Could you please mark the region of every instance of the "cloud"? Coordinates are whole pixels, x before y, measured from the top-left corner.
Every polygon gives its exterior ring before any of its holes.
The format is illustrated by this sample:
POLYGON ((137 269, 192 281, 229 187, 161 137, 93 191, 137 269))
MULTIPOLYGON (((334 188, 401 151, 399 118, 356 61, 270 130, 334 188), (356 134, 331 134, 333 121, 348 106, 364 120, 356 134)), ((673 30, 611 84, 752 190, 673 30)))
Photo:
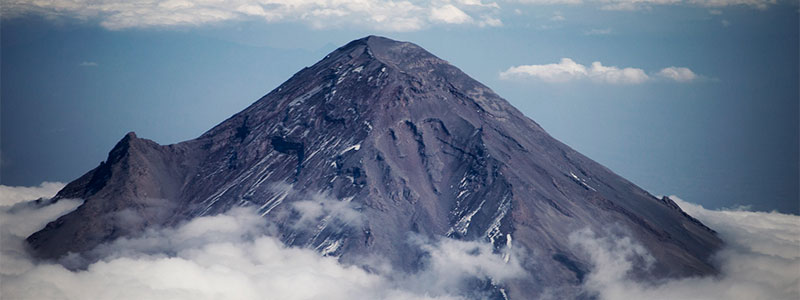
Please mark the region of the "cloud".
POLYGON ((500 79, 509 79, 518 78, 525 79, 530 78, 540 80, 547 82, 564 82, 582 79, 589 79, 596 82, 614 84, 636 84, 644 82, 649 79, 648 75, 641 69, 635 68, 620 68, 612 66, 605 66, 600 62, 594 62, 588 67, 578 63, 568 58, 562 58, 560 63, 540 65, 524 65, 511 67, 505 71, 500 73, 500 79))
POLYGON ((579 64, 568 58, 562 58, 560 62, 556 64, 536 65, 524 65, 512 67, 505 71, 500 73, 500 78, 502 79, 521 78, 530 77, 549 82, 564 82, 579 78, 583 78, 587 76, 588 72, 585 66, 579 64))
MULTIPOLYGON (((497 252, 489 243, 442 238, 434 240, 412 234, 407 241, 426 254, 421 271, 409 273, 394 270, 378 257, 366 257, 361 263, 370 270, 340 263, 337 259, 307 248, 287 247, 273 235, 274 227, 252 207, 237 207, 223 214, 196 218, 173 228, 150 228, 139 237, 123 238, 103 245, 96 251, 104 257, 81 270, 71 270, 59 264, 35 261, 25 254, 23 239, 55 218, 76 208, 82 202, 63 198, 57 202, 13 200, 14 205, 0 207, 0 294, 9 299, 258 299, 267 296, 277 299, 352 299, 354 294, 366 299, 471 299, 480 297, 460 293, 477 278, 499 284, 527 275, 519 263, 526 255, 517 248, 497 252)), ((631 277, 631 270, 647 270, 654 260, 647 250, 625 234, 624 229, 610 227, 609 232, 599 233, 586 229, 572 233, 568 239, 576 251, 585 251, 591 259, 591 269, 581 287, 590 295, 605 299, 797 299, 800 293, 800 216, 769 212, 752 212, 741 209, 709 210, 670 196, 686 212, 718 231, 726 246, 714 257, 722 272, 718 276, 677 279, 653 283, 640 282, 631 277)), ((305 203, 312 209, 302 209, 312 216, 325 214, 328 204, 312 205, 305 203)), ((25 193, 19 199, 30 198, 31 193, 25 193)), ((33 195, 53 194, 41 191, 33 195)))
POLYGON ((542 5, 557 5, 568 4, 575 5, 584 3, 584 1, 582 0, 516 0, 518 1, 513 1, 516 2, 525 4, 542 5))
POLYGON ((494 2, 484 2, 477 0, 443 1, 369 0, 344 0, 338 1, 316 0, 243 0, 220 1, 184 0, 131 1, 123 0, 91 1, 87 0, 69 1, 65 0, 43 1, 8 0, 3 3, 2 10, 3 18, 16 16, 29 13, 36 13, 51 17, 70 17, 86 20, 96 20, 105 28, 113 30, 133 28, 188 26, 195 26, 235 20, 259 19, 269 23, 283 23, 294 22, 303 23, 317 29, 350 26, 385 31, 415 31, 437 24, 470 24, 480 26, 502 24, 496 21, 499 5, 494 2))
POLYGON ((555 12, 551 18, 549 19, 552 21, 556 22, 565 21, 566 19, 562 14, 561 12, 555 12))
POLYGON ((360 211, 361 207, 351 201, 353 197, 349 197, 341 200, 330 199, 327 195, 317 194, 311 194, 311 199, 291 202, 292 209, 299 213, 300 217, 295 225, 305 227, 318 224, 322 222, 328 223, 333 221, 342 223, 343 226, 360 227, 363 221, 363 216, 360 211))
MULTIPOLYGON (((505 80, 520 79, 530 79, 539 80, 552 83, 561 83, 570 81, 583 80, 587 79, 597 83, 616 84, 640 84, 651 80, 652 79, 643 69, 628 67, 622 68, 614 66, 605 66, 600 62, 596 61, 589 66, 582 65, 569 58, 562 58, 559 63, 539 65, 526 65, 514 66, 500 73, 500 78, 505 80)), ((671 80, 681 82, 686 82, 694 80, 698 77, 694 72, 687 68, 683 67, 670 67, 661 70, 654 75, 671 80)))
POLYGON ((451 4, 449 4, 439 7, 435 7, 431 9, 431 18, 433 21, 452 24, 459 24, 468 23, 473 21, 473 19, 463 11, 456 7, 451 4))
POLYGON ((661 70, 656 74, 658 75, 675 81, 682 82, 686 82, 694 80, 698 77, 694 72, 687 68, 683 67, 669 67, 661 70))
MULTIPOLYGON (((0 230, 0 272, 5 280, 5 275, 14 275, 19 274, 32 267, 32 263, 25 250, 24 238, 41 229, 50 221, 55 219, 59 216, 71 211, 78 207, 83 201, 71 199, 62 199, 54 203, 48 200, 41 201, 32 199, 44 198, 48 199, 56 194, 64 185, 56 182, 45 182, 36 187, 13 187, 0 185, 0 230)), ((4 294, 1 290, 0 294, 4 294)))
POLYGON ((40 198, 48 198, 52 197, 66 185, 60 182, 44 182, 37 186, 33 187, 0 185, 0 206, 7 206, 22 202, 39 199, 40 198))
POLYGON ((89 61, 84 61, 80 63, 79 66, 84 67, 97 67, 98 65, 98 63, 89 61))
POLYGON ((771 5, 777 4, 777 0, 584 0, 516 0, 515 2, 533 5, 593 5, 605 10, 631 10, 648 9, 654 6, 681 5, 689 5, 712 8, 718 8, 736 6, 743 6, 752 7, 758 9, 765 9, 771 5))
MULTIPOLYGON (((378 257, 363 259, 370 270, 340 263, 336 257, 324 256, 311 249, 286 246, 271 234, 274 227, 252 207, 237 207, 223 214, 196 218, 174 228, 151 228, 138 237, 117 239, 94 250, 103 257, 83 269, 71 270, 59 264, 35 261, 22 252, 22 239, 59 215, 74 209, 80 201, 62 200, 52 204, 30 206, 31 202, 21 202, 16 205, 27 209, 0 208, 0 223, 5 234, 10 224, 25 223, 31 225, 11 236, 16 242, 12 248, 3 239, 0 275, 0 294, 10 299, 261 299, 266 296, 275 299, 352 299, 354 295, 364 299, 466 299, 471 297, 460 293, 473 279, 486 280, 499 284, 522 275, 523 271, 516 254, 495 251, 489 243, 446 239, 430 240, 412 235, 407 241, 425 253, 426 260, 421 270, 410 274, 394 270, 378 257)), ((316 208, 308 203, 299 205, 310 214, 324 215, 329 202, 316 208)))
POLYGON ((591 29, 584 32, 585 35, 608 35, 612 33, 612 30, 609 28, 602 29, 598 29, 594 28, 595 29, 591 29))
POLYGON ((484 16, 483 19, 477 24, 481 27, 487 27, 485 26, 494 27, 499 27, 503 25, 502 21, 498 18, 496 18, 489 16, 484 16))
POLYGON ((722 273, 714 277, 676 279, 654 284, 638 282, 629 276, 631 271, 643 257, 647 260, 649 254, 631 240, 623 239, 616 240, 597 236, 586 230, 577 232, 569 237, 574 244, 590 254, 594 267, 587 277, 584 287, 590 294, 596 295, 600 299, 800 299, 800 222, 800 216, 769 212, 752 212, 739 209, 725 210, 708 210, 698 205, 692 204, 670 196, 681 208, 710 227, 716 229, 726 245, 715 257, 722 273))

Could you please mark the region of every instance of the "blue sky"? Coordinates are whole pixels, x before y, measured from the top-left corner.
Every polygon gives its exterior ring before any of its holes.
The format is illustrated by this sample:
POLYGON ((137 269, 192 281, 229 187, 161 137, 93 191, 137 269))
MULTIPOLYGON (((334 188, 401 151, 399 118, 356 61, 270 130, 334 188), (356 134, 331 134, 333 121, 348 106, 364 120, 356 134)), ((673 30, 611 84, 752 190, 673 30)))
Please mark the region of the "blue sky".
POLYGON ((2 0, 0 91, 0 183, 7 185, 36 185, 43 181, 71 181, 97 165, 128 130, 165 145, 193 138, 258 99, 303 67, 311 65, 337 47, 365 35, 376 34, 417 43, 495 90, 560 140, 655 194, 676 194, 689 201, 714 208, 748 205, 753 209, 800 213, 798 161, 799 94, 798 4, 790 1, 736 0, 687 1, 671 0, 642 0, 396 1, 391 0, 291 1, 257 0, 219 1, 60 1, 40 2, 2 0))

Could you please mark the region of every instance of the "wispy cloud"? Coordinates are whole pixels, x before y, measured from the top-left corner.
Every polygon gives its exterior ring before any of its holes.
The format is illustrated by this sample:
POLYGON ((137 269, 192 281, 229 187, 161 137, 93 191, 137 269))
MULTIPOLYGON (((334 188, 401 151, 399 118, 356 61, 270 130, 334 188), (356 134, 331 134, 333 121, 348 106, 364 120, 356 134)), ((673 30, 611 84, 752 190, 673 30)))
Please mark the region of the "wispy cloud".
POLYGON ((679 5, 687 5, 711 8, 718 8, 736 6, 741 6, 752 7, 758 9, 765 9, 770 6, 776 4, 778 0, 516 0, 515 2, 526 4, 535 5, 593 5, 605 10, 632 10, 647 9, 656 6, 679 5))
POLYGON ((612 33, 612 30, 609 28, 599 29, 596 28, 592 29, 585 31, 584 32, 585 35, 608 35, 612 33))
POLYGON ((681 82, 686 82, 694 80, 698 77, 693 71, 687 68, 683 67, 676 67, 672 67, 664 68, 657 73, 657 75, 666 78, 676 81, 681 82))
POLYGON ((97 67, 98 65, 98 63, 91 61, 84 61, 80 63, 79 66, 84 67, 97 67))
MULTIPOLYGON (((569 58, 562 58, 560 62, 556 63, 537 65, 523 65, 511 67, 500 73, 500 78, 507 80, 515 79, 530 80, 538 80, 553 83, 560 83, 579 80, 588 80, 599 83, 616 84, 640 84, 654 79, 642 69, 633 67, 626 67, 606 66, 598 61, 592 63, 588 66, 578 63, 569 58)), ((683 67, 669 67, 656 72, 655 76, 679 82, 686 82, 694 80, 698 77, 694 72, 687 68, 683 67)))
POLYGON ((561 21, 565 21, 566 19, 561 12, 555 12, 551 18, 549 19, 552 21, 558 22, 561 21))
POLYGON ((299 1, 289 0, 239 0, 227 1, 171 0, 153 1, 135 0, 131 1, 123 0, 94 1, 84 0, 69 1, 65 0, 42 1, 9 0, 3 2, 2 11, 4 18, 32 12, 54 17, 62 16, 90 20, 98 20, 103 27, 114 30, 130 28, 183 26, 193 26, 234 20, 259 19, 270 23, 283 22, 294 22, 303 23, 315 28, 324 28, 348 26, 366 27, 374 30, 391 31, 413 31, 422 29, 438 24, 453 24, 483 26, 498 26, 502 24, 497 16, 500 6, 495 2, 484 2, 480 0, 442 1, 368 0, 344 0, 340 1, 308 0, 299 1))

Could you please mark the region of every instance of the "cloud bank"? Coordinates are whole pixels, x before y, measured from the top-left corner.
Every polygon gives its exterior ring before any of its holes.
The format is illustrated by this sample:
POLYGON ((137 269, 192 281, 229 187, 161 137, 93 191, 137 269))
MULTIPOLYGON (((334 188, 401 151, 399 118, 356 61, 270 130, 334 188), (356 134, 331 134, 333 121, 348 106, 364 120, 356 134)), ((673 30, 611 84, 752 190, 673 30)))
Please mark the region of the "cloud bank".
MULTIPOLYGON (((475 278, 489 280, 496 284, 521 276, 523 271, 514 255, 507 262, 502 253, 494 253, 490 244, 446 239, 432 241, 413 236, 409 242, 419 245, 428 257, 426 268, 412 275, 394 271, 378 258, 365 258, 373 271, 339 263, 336 257, 326 257, 311 249, 286 247, 282 242, 270 235, 271 225, 252 208, 238 207, 224 214, 197 218, 174 228, 151 228, 139 237, 118 239, 95 250, 105 257, 82 270, 70 270, 58 264, 34 261, 23 252, 23 238, 42 227, 46 222, 77 207, 80 201, 62 200, 52 204, 21 209, 21 205, 28 205, 33 202, 20 202, 13 208, 6 206, 0 208, 3 234, 0 280, 0 294, 10 299, 261 299, 353 299, 354 295, 364 299, 468 299, 461 293, 467 281, 475 278), (7 230, 24 223, 25 230, 7 230)), ((348 207, 326 208, 330 203, 314 208, 310 203, 300 204, 301 210, 312 215, 320 215, 330 211, 346 216, 352 213, 348 207)))
POLYGON ((0 185, 0 206, 9 206, 17 203, 43 198, 49 198, 53 196, 66 185, 59 182, 44 182, 37 186, 32 187, 18 186, 10 186, 0 185))
POLYGON ((588 275, 584 286, 586 290, 602 299, 739 299, 800 299, 800 216, 783 214, 775 212, 754 212, 742 210, 711 210, 681 200, 674 196, 669 196, 684 210, 718 232, 727 245, 715 257, 721 272, 720 276, 671 280, 655 284, 642 283, 631 279, 630 273, 637 261, 648 260, 649 254, 640 246, 628 239, 614 239, 596 236, 593 232, 586 230, 572 234, 569 239, 578 247, 590 254, 595 269, 588 275))
MULTIPOLYGON (((220 215, 197 218, 174 228, 152 228, 139 237, 118 239, 97 249, 105 257, 82 270, 69 270, 62 265, 32 260, 23 249, 23 239, 55 218, 76 208, 82 202, 65 198, 53 204, 48 201, 25 201, 54 194, 50 183, 27 189, 14 200, 7 191, 24 191, 18 187, 0 186, 1 196, 13 205, 0 206, 0 256, 0 294, 10 299, 258 299, 266 297, 277 299, 352 299, 354 294, 366 299, 469 299, 475 296, 459 294, 472 277, 500 283, 526 275, 519 263, 525 256, 521 253, 494 253, 490 244, 449 239, 431 241, 414 235, 408 240, 427 253, 428 260, 421 272, 410 274, 396 271, 376 257, 363 259, 371 271, 338 262, 337 257, 326 257, 310 249, 288 247, 270 235, 272 226, 252 208, 240 207, 220 215)), ((668 280, 656 283, 642 283, 631 277, 631 270, 653 264, 653 257, 634 240, 623 235, 597 234, 589 230, 580 230, 570 235, 572 246, 587 253, 592 267, 581 287, 590 295, 605 299, 799 299, 800 288, 800 216, 741 210, 709 210, 671 196, 673 200, 688 213, 718 231, 727 246, 714 257, 721 270, 719 276, 668 280)), ((327 214, 337 214, 349 220, 355 212, 349 204, 338 206, 323 201, 319 204, 303 203, 295 208, 312 217, 327 214)))
POLYGON ((485 3, 480 0, 442 1, 370 0, 341 0, 337 1, 317 0, 243 0, 221 1, 181 0, 148 1, 138 0, 106 0, 102 1, 80 0, 29 1, 23 0, 4 0, 2 8, 3 17, 16 16, 29 13, 35 13, 51 17, 64 16, 87 20, 98 20, 101 26, 113 30, 134 28, 185 26, 194 26, 234 20, 261 20, 271 23, 281 23, 294 22, 306 24, 317 29, 346 26, 364 27, 384 31, 415 31, 437 24, 473 25, 480 26, 498 26, 503 25, 496 16, 499 6, 494 2, 485 3))
POLYGON ((589 80, 597 83, 614 84, 639 84, 651 81, 656 77, 678 82, 691 82, 699 77, 691 70, 684 67, 671 67, 665 68, 651 75, 647 74, 643 69, 631 67, 604 66, 601 62, 595 61, 588 66, 580 64, 569 58, 562 58, 559 63, 536 65, 527 65, 513 66, 500 73, 500 78, 507 80, 515 79, 530 80, 538 80, 551 83, 560 83, 581 80, 589 80))

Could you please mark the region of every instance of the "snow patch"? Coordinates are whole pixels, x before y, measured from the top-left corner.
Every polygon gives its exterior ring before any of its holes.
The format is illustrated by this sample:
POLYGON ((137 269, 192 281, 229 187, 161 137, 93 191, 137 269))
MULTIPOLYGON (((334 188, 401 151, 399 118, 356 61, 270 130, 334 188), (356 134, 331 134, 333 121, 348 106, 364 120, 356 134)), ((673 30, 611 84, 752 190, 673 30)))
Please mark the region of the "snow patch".
POLYGON ((503 233, 500 230, 501 221, 505 217, 511 206, 511 202, 509 197, 507 194, 501 201, 501 202, 491 224, 485 233, 485 234, 489 239, 491 244, 494 245, 495 239, 503 233))
POLYGON ((263 212, 260 214, 262 217, 266 215, 277 206, 282 203, 285 198, 289 195, 293 188, 292 184, 281 183, 283 184, 275 184, 272 189, 277 193, 262 205, 258 210, 263 212))
POLYGON ((462 217, 448 232, 447 235, 457 232, 462 236, 466 234, 468 230, 472 217, 479 211, 481 210, 483 205, 484 205, 486 201, 484 198, 475 210, 462 217))
POLYGON ((570 170, 569 174, 574 180, 586 188, 596 192, 597 190, 587 184, 585 179, 581 178, 576 175, 571 171, 570 170))
POLYGON ((351 146, 347 148, 340 152, 340 155, 342 155, 352 150, 359 151, 361 146, 360 144, 356 144, 356 145, 351 146))

